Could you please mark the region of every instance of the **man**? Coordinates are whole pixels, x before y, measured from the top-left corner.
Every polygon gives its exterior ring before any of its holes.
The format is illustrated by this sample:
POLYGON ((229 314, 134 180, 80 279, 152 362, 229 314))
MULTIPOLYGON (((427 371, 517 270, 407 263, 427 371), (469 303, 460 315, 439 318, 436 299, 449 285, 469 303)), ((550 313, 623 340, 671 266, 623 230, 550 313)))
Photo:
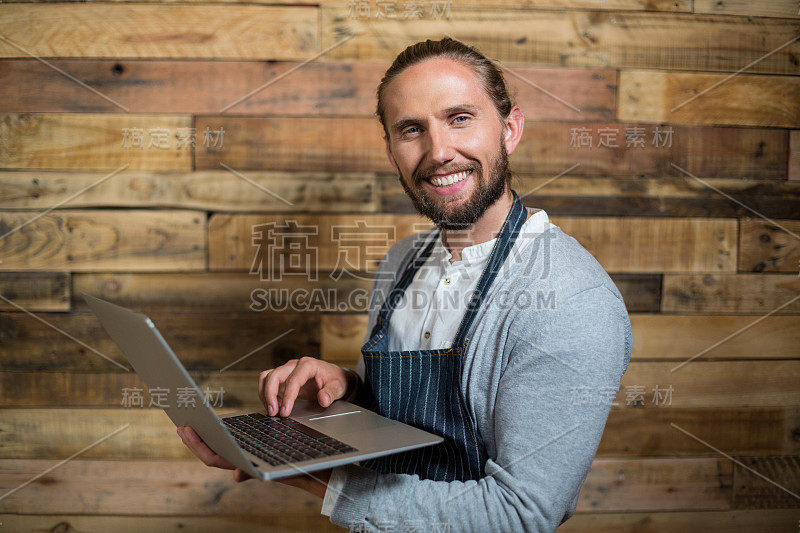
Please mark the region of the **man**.
MULTIPOLYGON (((523 113, 510 101, 500 70, 476 50, 450 38, 415 44, 399 55, 384 77, 378 91, 378 115, 384 127, 387 156, 416 208, 434 222, 438 228, 403 240, 390 249, 379 270, 373 290, 368 334, 356 378, 335 365, 307 357, 261 373, 258 392, 270 415, 288 415, 298 394, 311 392, 324 407, 339 398, 358 396, 384 415, 443 435, 444 444, 340 468, 288 482, 323 497, 323 511, 335 523, 364 530, 393 529, 472 531, 552 531, 574 511, 578 493, 596 451, 610 406, 629 358, 631 346, 630 326, 624 304, 612 281, 587 251, 549 222, 544 211, 524 208, 511 188, 507 158, 519 144, 524 124, 523 113), (576 401, 576 391, 592 394, 593 402, 576 401)), ((182 439, 208 465, 233 468, 208 449, 189 428, 180 428, 182 439)))

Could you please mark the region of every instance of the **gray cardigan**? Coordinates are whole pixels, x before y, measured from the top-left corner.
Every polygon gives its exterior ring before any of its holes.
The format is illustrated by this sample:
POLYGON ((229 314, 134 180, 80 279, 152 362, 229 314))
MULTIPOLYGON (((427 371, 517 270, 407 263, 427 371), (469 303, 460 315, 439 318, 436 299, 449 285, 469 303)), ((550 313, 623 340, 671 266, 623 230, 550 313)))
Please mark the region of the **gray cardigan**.
MULTIPOLYGON (((519 238, 480 311, 470 335, 461 382, 470 413, 481 434, 489 456, 485 467, 486 477, 474 482, 435 482, 408 475, 381 475, 353 464, 337 471, 345 480, 331 516, 331 522, 360 531, 392 530, 397 531, 552 531, 574 512, 579 491, 595 454, 614 397, 629 360, 632 342, 629 318, 619 292, 601 266, 577 241, 554 226, 534 238, 519 238)), ((382 273, 397 272, 413 243, 413 235, 394 245, 379 268, 382 273)), ((379 308, 392 283, 379 277, 373 289, 368 332, 373 328, 379 308)))

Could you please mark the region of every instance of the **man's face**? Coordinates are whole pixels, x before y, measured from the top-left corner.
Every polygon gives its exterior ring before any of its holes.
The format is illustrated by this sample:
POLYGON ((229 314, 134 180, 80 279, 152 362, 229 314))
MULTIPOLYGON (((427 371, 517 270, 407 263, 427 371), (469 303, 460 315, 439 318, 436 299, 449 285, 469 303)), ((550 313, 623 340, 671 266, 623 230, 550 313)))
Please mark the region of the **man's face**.
POLYGON ((435 58, 410 67, 397 76, 389 85, 385 93, 386 112, 385 119, 389 137, 386 142, 388 156, 399 175, 402 184, 418 211, 444 229, 458 229, 475 223, 490 206, 508 190, 508 154, 515 148, 516 142, 508 142, 503 120, 498 117, 495 107, 475 73, 467 66, 449 59, 435 58))

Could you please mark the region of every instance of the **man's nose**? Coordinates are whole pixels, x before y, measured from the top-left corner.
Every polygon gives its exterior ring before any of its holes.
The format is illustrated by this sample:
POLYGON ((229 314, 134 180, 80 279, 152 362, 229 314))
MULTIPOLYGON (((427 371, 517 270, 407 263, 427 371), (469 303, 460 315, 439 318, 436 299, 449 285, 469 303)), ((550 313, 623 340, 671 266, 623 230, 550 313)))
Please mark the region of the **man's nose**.
POLYGON ((431 127, 428 132, 428 154, 431 160, 438 164, 442 164, 450 161, 455 158, 455 150, 450 133, 444 128, 436 127, 431 127))

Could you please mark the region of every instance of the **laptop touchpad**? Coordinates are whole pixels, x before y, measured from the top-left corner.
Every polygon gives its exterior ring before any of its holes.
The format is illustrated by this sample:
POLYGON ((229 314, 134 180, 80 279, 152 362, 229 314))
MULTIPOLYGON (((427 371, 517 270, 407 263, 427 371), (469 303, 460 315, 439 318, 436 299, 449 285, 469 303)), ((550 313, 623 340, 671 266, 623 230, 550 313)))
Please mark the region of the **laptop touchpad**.
POLYGON ((311 417, 306 420, 309 422, 313 422, 313 426, 321 431, 342 434, 375 429, 393 425, 393 421, 384 418, 373 414, 360 411, 355 411, 350 413, 343 413, 329 416, 315 417, 311 417))

